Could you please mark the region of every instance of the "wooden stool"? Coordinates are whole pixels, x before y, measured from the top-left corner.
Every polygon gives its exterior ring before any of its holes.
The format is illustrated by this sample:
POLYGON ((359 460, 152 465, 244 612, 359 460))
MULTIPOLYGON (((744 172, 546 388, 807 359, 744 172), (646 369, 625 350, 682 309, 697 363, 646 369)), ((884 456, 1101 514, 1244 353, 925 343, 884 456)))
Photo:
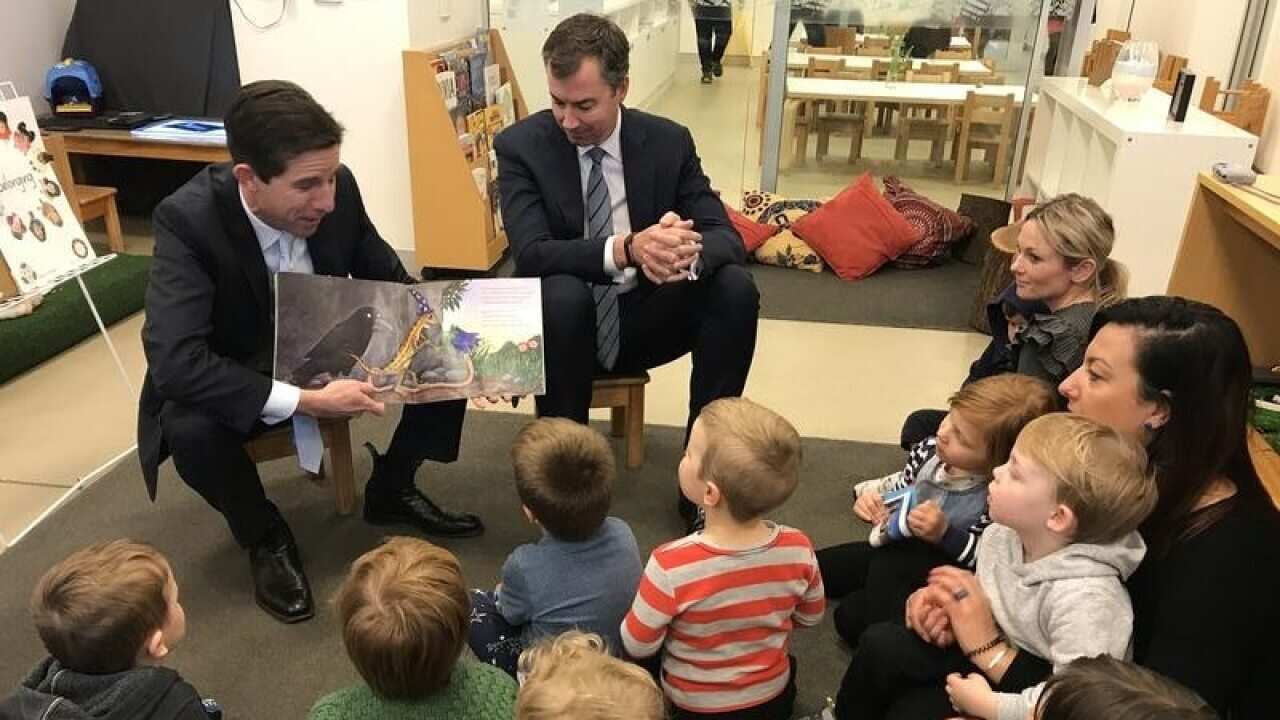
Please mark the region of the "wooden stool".
MULTIPOLYGON (((318 420, 324 446, 330 450, 332 477, 336 498, 336 510, 341 515, 351 515, 355 507, 355 486, 351 439, 348 418, 327 418, 318 420)), ((276 429, 267 432, 248 442, 245 447, 251 459, 256 463, 296 456, 291 423, 287 423, 276 429)), ((326 477, 322 465, 318 478, 326 477)))
POLYGON ((644 387, 651 379, 646 371, 635 374, 606 375, 594 379, 590 408, 611 408, 611 435, 626 438, 626 452, 625 465, 627 469, 636 469, 644 464, 644 387))
POLYGON ((51 133, 44 136, 45 149, 53 155, 55 174, 67 197, 69 204, 82 224, 94 219, 104 218, 109 247, 112 252, 124 252, 124 242, 116 201, 117 189, 112 187, 75 184, 69 159, 62 136, 55 133, 51 133))

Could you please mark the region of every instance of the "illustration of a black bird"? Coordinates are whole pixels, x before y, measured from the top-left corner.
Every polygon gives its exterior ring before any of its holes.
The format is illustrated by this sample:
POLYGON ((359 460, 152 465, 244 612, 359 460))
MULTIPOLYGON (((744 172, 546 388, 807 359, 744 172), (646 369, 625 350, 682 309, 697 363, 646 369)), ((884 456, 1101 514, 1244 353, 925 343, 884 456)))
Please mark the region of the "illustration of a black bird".
POLYGON ((292 383, 302 388, 319 376, 327 374, 332 378, 348 373, 366 350, 370 342, 375 325, 380 323, 385 325, 376 309, 370 306, 363 306, 354 311, 348 318, 337 324, 314 346, 304 356, 304 362, 292 372, 292 383))

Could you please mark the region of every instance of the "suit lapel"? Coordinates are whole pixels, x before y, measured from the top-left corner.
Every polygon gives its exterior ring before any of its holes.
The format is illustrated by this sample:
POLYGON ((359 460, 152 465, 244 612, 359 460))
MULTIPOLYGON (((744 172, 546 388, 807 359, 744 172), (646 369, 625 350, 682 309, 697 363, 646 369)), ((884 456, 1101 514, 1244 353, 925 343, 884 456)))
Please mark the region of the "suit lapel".
POLYGON ((563 131, 556 124, 553 116, 548 110, 545 134, 548 139, 547 147, 551 169, 549 177, 571 179, 567 182, 552 183, 556 190, 555 203, 567 226, 567 238, 581 237, 585 226, 585 213, 581 175, 581 170, 577 148, 569 142, 563 131))
POLYGON ((229 244, 228 250, 235 255, 235 264, 243 270, 247 281, 259 305, 269 313, 273 311, 269 283, 269 274, 261 248, 241 202, 236 182, 227 165, 224 173, 216 174, 214 186, 229 244))
POLYGON ((653 156, 645 152, 646 133, 642 121, 637 114, 624 107, 620 140, 629 219, 632 231, 638 232, 656 223, 658 219, 654 210, 654 191, 656 179, 656 167, 653 156))

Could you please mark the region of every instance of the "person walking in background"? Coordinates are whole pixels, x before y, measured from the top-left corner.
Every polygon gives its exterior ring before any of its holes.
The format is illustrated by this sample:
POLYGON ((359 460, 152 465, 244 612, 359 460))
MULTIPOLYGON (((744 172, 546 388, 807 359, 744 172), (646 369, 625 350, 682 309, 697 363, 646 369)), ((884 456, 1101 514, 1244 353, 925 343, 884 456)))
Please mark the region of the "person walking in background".
POLYGON ((690 5, 695 24, 695 29, 702 74, 701 79, 702 84, 711 84, 713 77, 720 77, 723 73, 722 60, 733 30, 731 0, 690 0, 690 5))

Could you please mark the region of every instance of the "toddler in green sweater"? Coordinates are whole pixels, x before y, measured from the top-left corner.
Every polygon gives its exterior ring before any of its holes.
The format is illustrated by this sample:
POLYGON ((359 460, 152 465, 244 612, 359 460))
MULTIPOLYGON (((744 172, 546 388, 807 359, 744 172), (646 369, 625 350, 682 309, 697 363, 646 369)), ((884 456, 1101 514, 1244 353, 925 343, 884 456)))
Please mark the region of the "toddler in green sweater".
POLYGON ((340 615, 346 652, 365 683, 329 694, 319 700, 309 713, 308 720, 508 720, 513 716, 517 686, 511 677, 499 669, 460 656, 465 644, 470 613, 469 598, 457 558, 447 550, 413 537, 395 537, 357 559, 334 601, 340 615))

